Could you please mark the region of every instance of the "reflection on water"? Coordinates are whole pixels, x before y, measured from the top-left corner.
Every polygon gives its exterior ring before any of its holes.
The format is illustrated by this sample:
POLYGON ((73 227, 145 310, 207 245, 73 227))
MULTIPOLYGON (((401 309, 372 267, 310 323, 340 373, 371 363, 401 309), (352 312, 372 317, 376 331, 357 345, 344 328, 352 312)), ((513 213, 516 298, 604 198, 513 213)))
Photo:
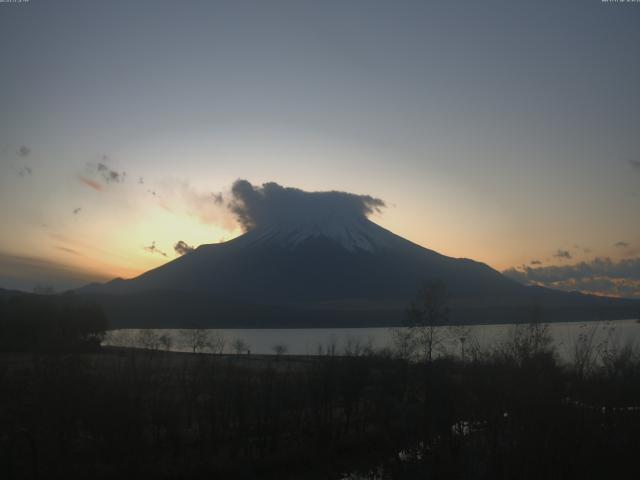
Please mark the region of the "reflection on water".
MULTIPOLYGON (((206 330, 201 343, 196 350, 220 353, 286 354, 303 355, 359 355, 374 351, 394 348, 394 328, 327 328, 323 329, 224 329, 206 330)), ((560 358, 567 360, 573 358, 580 342, 589 342, 596 346, 605 345, 609 348, 620 348, 628 344, 634 344, 640 342, 640 323, 635 320, 619 320, 617 321, 580 323, 572 322, 549 324, 548 330, 560 358)), ((488 349, 509 338, 516 327, 511 324, 456 327, 438 327, 438 335, 441 340, 436 353, 441 355, 445 353, 461 356, 473 349, 488 349)), ((156 329, 151 336, 149 330, 121 329, 110 332, 103 344, 112 346, 149 347, 168 349, 174 351, 194 351, 194 333, 178 329, 156 329)))

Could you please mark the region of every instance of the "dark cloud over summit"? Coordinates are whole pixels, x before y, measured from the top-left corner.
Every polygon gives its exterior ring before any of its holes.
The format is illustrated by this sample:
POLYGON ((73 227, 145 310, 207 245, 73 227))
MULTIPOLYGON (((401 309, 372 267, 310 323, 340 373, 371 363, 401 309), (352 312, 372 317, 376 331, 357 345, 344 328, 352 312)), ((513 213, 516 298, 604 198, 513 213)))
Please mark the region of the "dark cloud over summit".
POLYGON ((285 223, 303 221, 328 221, 338 219, 345 221, 355 221, 363 219, 385 207, 385 202, 380 199, 366 195, 360 195, 339 191, 307 192, 296 188, 284 187, 274 182, 265 183, 261 186, 255 186, 246 180, 237 180, 231 188, 232 198, 228 205, 230 209, 242 227, 246 230, 285 223))

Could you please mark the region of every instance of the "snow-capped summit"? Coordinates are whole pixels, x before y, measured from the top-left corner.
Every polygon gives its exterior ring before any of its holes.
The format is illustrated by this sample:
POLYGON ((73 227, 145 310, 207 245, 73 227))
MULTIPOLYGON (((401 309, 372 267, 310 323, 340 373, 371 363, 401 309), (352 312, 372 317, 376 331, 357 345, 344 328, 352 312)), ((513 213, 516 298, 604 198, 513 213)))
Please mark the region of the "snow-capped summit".
POLYGON ((263 243, 275 244, 285 248, 293 249, 308 241, 329 240, 350 252, 363 251, 374 253, 391 247, 399 239, 395 235, 367 219, 351 219, 347 221, 341 218, 324 219, 309 218, 298 221, 283 222, 279 224, 256 228, 248 232, 240 242, 247 246, 263 243))

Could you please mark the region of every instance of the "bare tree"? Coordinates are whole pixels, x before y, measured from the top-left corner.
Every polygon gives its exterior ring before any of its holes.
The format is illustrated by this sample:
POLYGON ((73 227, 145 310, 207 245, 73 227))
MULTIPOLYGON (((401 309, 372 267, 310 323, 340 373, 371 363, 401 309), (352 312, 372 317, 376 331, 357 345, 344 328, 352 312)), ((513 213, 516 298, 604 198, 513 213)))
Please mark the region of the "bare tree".
POLYGON ((226 340, 221 332, 217 331, 209 331, 207 344, 206 346, 210 352, 217 354, 223 354, 226 344, 226 340))
POLYGON ((288 349, 287 345, 281 344, 277 344, 272 347, 272 349, 277 356, 281 356, 287 353, 288 349))
POLYGON ((503 357, 520 365, 526 362, 542 355, 551 355, 554 351, 551 335, 549 331, 548 325, 540 321, 541 313, 539 307, 533 306, 531 320, 525 324, 516 324, 511 331, 510 336, 507 341, 498 347, 497 353, 503 357))
POLYGON ((610 380, 629 380, 633 378, 637 378, 638 366, 640 358, 640 352, 635 344, 632 340, 628 340, 626 344, 622 346, 616 345, 611 348, 607 348, 602 355, 602 364, 605 377, 610 380))
POLYGON ((582 331, 578 335, 573 341, 572 352, 573 367, 578 377, 582 379, 590 375, 594 370, 597 364, 599 355, 603 345, 596 342, 597 336, 597 332, 600 326, 597 322, 588 326, 584 325, 580 327, 582 331))
POLYGON ((173 343, 173 340, 170 335, 169 335, 165 333, 159 336, 159 343, 165 351, 170 351, 173 343))
POLYGON ((193 328, 187 328, 181 330, 181 336, 185 345, 190 348, 193 353, 197 353, 203 351, 208 345, 210 341, 209 334, 208 330, 203 328, 195 327, 193 328))
POLYGON ((248 351, 249 347, 247 343, 242 339, 238 338, 233 342, 232 347, 236 354, 240 354, 246 352, 244 351, 248 351))
POLYGON ((345 345, 343 351, 344 355, 349 357, 352 356, 361 356, 362 346, 360 339, 351 335, 349 335, 346 340, 345 345))
POLYGON ((370 337, 366 339, 366 341, 359 337, 351 336, 351 335, 347 337, 344 348, 344 355, 356 357, 364 355, 371 355, 374 350, 373 343, 373 339, 370 337))
POLYGON ((417 348, 415 336, 411 329, 405 328, 393 328, 391 331, 391 336, 393 348, 393 351, 398 358, 405 360, 409 360, 413 359, 416 353, 416 348, 417 348))
POLYGON ((333 357, 336 353, 337 345, 338 340, 335 334, 331 334, 333 335, 330 335, 326 349, 326 354, 333 357))
POLYGON ((414 301, 410 304, 408 315, 408 328, 418 348, 421 352, 425 361, 432 362, 434 350, 440 345, 443 340, 443 335, 440 328, 448 323, 449 319, 449 296, 444 283, 438 281, 428 283, 420 290, 414 301))
POLYGON ((152 329, 140 329, 136 337, 136 345, 141 348, 149 350, 158 350, 160 346, 160 342, 159 337, 156 332, 152 329))

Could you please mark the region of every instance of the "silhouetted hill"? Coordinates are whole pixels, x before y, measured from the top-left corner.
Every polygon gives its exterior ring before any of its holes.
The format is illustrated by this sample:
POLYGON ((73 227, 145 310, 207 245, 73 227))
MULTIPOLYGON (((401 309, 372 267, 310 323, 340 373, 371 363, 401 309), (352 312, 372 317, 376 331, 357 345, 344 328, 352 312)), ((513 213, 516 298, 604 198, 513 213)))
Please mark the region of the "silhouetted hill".
POLYGON ((0 299, 5 299, 13 296, 20 295, 25 295, 28 293, 24 292, 15 290, 11 290, 3 289, 0 288, 0 299))

